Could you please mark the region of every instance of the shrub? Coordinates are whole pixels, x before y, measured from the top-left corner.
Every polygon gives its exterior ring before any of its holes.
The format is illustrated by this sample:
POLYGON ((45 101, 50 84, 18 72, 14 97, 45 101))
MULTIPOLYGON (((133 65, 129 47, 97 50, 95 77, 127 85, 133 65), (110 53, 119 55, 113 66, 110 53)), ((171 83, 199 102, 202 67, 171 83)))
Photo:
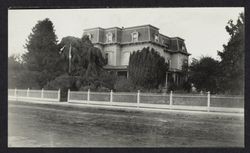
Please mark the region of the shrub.
POLYGON ((123 77, 119 77, 121 78, 118 78, 116 82, 114 87, 115 89, 115 91, 122 92, 128 92, 133 91, 134 87, 134 86, 131 81, 131 80, 128 79, 123 77))
POLYGON ((156 88, 165 81, 165 78, 166 72, 168 68, 168 64, 166 63, 164 58, 160 56, 158 52, 157 52, 153 49, 150 50, 149 48, 143 48, 141 51, 133 52, 130 57, 128 69, 130 79, 135 86, 150 89, 156 88))
POLYGON ((75 83, 75 78, 72 76, 70 76, 66 74, 65 74, 63 75, 62 75, 56 78, 56 79, 49 82, 44 86, 44 89, 56 90, 60 89, 61 91, 61 100, 63 100, 63 101, 67 99, 67 93, 68 89, 72 90, 76 90, 75 83))

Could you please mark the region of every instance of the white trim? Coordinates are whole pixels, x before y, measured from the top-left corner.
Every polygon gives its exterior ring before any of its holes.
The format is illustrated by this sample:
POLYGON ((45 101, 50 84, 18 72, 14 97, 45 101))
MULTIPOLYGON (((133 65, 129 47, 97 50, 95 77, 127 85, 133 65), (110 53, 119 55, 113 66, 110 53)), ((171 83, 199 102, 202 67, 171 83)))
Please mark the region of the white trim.
POLYGON ((114 43, 113 40, 113 33, 112 32, 108 32, 107 34, 106 32, 106 41, 104 42, 109 43, 114 43), (109 40, 110 38, 111 36, 111 40, 109 40))
POLYGON ((117 41, 118 37, 117 39, 118 35, 117 29, 115 29, 115 34, 116 32, 115 37, 115 42, 119 42, 117 41))
POLYGON ((160 43, 160 41, 159 34, 154 34, 154 40, 155 42, 160 43), (156 39, 157 38, 159 39, 156 39))
POLYGON ((91 33, 87 33, 87 35, 90 41, 91 39, 92 41, 92 34, 91 33))
POLYGON ((176 38, 177 42, 177 51, 179 51, 179 45, 178 38, 176 38))
POLYGON ((151 41, 151 40, 150 27, 148 25, 148 37, 149 35, 148 39, 150 40, 147 41, 151 41))
POLYGON ((139 40, 139 32, 135 31, 131 33, 131 42, 138 42, 139 40), (134 40, 134 35, 136 35, 136 38, 134 40))
POLYGON ((126 53, 129 52, 130 53, 134 51, 130 51, 126 50, 127 51, 122 51, 122 53, 126 53))
POLYGON ((83 30, 85 34, 86 33, 96 31, 99 29, 95 29, 91 30, 85 30, 87 31, 83 30))
MULTIPOLYGON (((156 30, 156 26, 155 29, 153 26, 147 25, 143 25, 141 26, 127 27, 126 29, 126 27, 122 29, 124 31, 129 30, 133 30, 145 28, 149 27, 150 28, 151 27, 156 30)), ((157 30, 159 30, 158 28, 157 30)))
POLYGON ((179 55, 177 53, 177 67, 179 70, 179 55))
POLYGON ((101 41, 99 40, 100 36, 100 30, 96 30, 98 31, 97 36, 97 42, 101 41))

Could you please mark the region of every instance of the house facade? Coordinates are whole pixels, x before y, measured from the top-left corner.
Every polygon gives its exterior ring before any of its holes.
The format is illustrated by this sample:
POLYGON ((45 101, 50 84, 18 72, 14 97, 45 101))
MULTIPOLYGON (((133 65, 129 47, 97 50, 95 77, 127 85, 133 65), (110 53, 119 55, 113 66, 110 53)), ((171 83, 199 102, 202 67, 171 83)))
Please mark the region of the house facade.
POLYGON ((107 64, 104 68, 117 72, 117 75, 121 75, 128 76, 127 69, 129 63, 129 59, 130 53, 140 50, 145 47, 154 48, 165 60, 165 62, 169 63, 169 70, 166 74, 166 84, 172 79, 177 85, 182 83, 185 78, 181 73, 182 71, 182 66, 185 62, 188 63, 188 58, 190 54, 188 53, 183 39, 179 37, 169 37, 160 33, 158 28, 151 25, 143 25, 137 26, 124 28, 114 27, 104 29, 99 27, 95 28, 88 29, 84 29, 84 35, 88 35, 89 39, 91 40, 95 47, 99 48, 102 52, 103 56, 107 59, 107 64))

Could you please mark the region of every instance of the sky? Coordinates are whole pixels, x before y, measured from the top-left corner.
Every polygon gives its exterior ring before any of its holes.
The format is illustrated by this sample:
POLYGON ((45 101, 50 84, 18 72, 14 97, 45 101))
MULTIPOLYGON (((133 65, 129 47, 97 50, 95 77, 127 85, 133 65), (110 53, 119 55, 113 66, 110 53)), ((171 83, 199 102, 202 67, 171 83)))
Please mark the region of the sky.
POLYGON ((56 34, 59 42, 63 37, 70 36, 81 37, 84 29, 98 27, 107 28, 116 26, 117 27, 128 27, 149 24, 159 28, 159 32, 170 37, 180 37, 184 39, 188 51, 191 55, 190 58, 199 58, 202 56, 210 56, 218 60, 217 51, 222 51, 223 49, 222 45, 227 43, 229 39, 229 36, 225 29, 228 20, 232 19, 236 22, 240 12, 244 12, 244 7, 238 7, 208 8, 203 8, 133 8, 112 9, 108 8, 102 9, 17 9, 8 11, 8 57, 14 54, 18 54, 20 55, 26 52, 24 46, 33 28, 39 20, 42 20, 48 18, 53 22, 56 34))

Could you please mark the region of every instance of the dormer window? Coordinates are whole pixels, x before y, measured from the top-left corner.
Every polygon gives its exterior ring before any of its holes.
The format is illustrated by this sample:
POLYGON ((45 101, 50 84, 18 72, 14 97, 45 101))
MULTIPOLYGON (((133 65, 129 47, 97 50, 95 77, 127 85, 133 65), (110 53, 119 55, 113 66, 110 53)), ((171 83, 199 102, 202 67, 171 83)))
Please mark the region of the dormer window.
POLYGON ((106 42, 108 43, 112 42, 113 34, 110 32, 106 34, 106 42))
POLYGON ((154 35, 155 42, 159 42, 159 35, 157 34, 154 35))
POLYGON ((181 48, 182 51, 186 51, 185 46, 183 44, 181 48))
POLYGON ((169 45, 167 41, 163 39, 162 42, 162 44, 166 46, 166 48, 169 48, 169 45))
POLYGON ((131 33, 132 41, 133 42, 137 42, 138 40, 139 33, 135 31, 136 32, 131 33))
POLYGON ((169 49, 169 44, 165 43, 167 49, 168 47, 169 49))
POLYGON ((92 36, 89 32, 87 35, 90 41, 92 38, 92 36))

